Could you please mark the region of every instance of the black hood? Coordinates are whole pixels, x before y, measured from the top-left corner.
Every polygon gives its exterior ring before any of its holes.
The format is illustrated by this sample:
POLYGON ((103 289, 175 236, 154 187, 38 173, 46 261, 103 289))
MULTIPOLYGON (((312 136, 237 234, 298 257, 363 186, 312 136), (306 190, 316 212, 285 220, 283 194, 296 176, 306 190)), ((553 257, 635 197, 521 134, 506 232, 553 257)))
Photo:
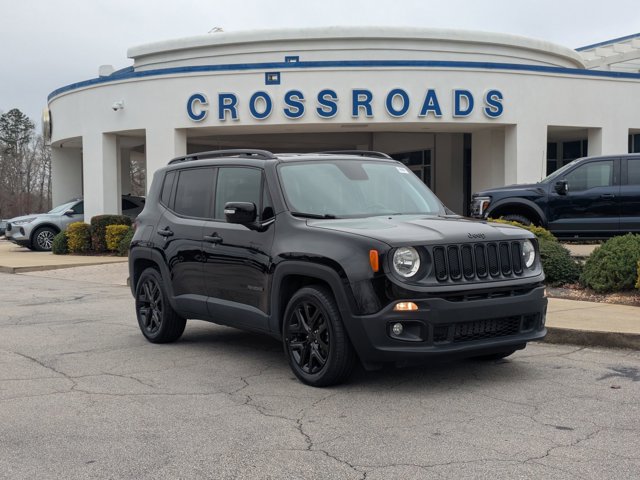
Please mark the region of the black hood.
POLYGON ((454 216, 398 215, 400 216, 381 216, 353 219, 311 220, 307 222, 310 227, 334 230, 363 236, 382 241, 393 247, 406 245, 466 243, 470 242, 510 240, 522 238, 533 238, 533 234, 521 228, 500 224, 454 216))
POLYGON ((542 195, 545 191, 545 185, 542 183, 534 183, 532 184, 516 184, 499 187, 488 189, 475 193, 474 196, 485 196, 490 195, 493 193, 503 194, 511 192, 525 192, 534 193, 542 195))

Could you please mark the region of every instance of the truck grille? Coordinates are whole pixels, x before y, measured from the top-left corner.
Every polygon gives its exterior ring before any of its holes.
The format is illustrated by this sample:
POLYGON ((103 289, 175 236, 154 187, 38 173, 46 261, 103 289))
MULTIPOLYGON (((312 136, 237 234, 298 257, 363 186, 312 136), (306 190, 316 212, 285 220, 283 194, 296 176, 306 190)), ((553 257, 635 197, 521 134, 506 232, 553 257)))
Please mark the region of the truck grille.
POLYGON ((440 282, 452 281, 456 282, 464 280, 469 281, 487 279, 509 278, 522 275, 523 271, 522 254, 522 248, 520 240, 510 242, 501 242, 440 246, 436 246, 432 249, 435 277, 440 282))

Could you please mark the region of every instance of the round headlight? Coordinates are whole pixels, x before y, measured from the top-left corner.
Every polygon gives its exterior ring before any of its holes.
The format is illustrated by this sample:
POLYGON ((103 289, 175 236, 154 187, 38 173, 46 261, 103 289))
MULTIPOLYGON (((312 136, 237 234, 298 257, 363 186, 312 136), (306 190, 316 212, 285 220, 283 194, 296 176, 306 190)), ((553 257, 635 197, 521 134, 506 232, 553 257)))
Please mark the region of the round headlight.
POLYGON ((534 263, 536 254, 535 253, 535 249, 533 243, 529 240, 525 240, 523 243, 522 254, 524 263, 527 268, 531 268, 534 263))
POLYGON ((407 278, 411 277, 416 274, 420 267, 420 257, 416 249, 412 247, 401 247, 396 250, 393 256, 393 260, 392 261, 395 272, 401 276, 407 278))

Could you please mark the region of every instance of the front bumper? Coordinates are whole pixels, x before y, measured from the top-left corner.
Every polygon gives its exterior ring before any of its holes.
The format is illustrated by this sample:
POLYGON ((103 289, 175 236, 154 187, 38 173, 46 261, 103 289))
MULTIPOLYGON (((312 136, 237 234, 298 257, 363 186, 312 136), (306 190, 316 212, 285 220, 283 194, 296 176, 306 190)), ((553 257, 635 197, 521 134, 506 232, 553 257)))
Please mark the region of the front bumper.
POLYGON ((344 321, 352 343, 364 363, 418 361, 434 357, 468 357, 524 348, 526 342, 543 338, 547 334, 544 327, 547 304, 543 286, 536 286, 527 292, 494 298, 453 301, 442 298, 398 299, 398 301, 413 301, 420 309, 412 312, 394 312, 395 301, 376 314, 364 316, 352 316, 344 321), (399 321, 405 328, 405 336, 395 339, 390 327, 399 321))
POLYGON ((11 230, 6 231, 5 234, 6 239, 12 242, 21 246, 29 246, 30 242, 30 235, 33 228, 31 224, 15 225, 11 224, 11 230))

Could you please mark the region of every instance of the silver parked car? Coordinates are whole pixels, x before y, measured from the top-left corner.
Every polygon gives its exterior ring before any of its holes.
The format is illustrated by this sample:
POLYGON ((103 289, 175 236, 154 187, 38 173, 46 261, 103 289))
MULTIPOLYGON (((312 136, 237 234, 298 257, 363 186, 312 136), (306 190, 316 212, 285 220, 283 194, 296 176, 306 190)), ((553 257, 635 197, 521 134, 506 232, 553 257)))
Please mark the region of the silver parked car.
MULTIPOLYGON (((56 234, 66 229, 71 223, 84 221, 84 202, 80 197, 56 207, 47 213, 39 214, 33 214, 17 217, 7 220, 5 236, 9 240, 16 244, 40 251, 51 251, 53 240, 56 234)), ((141 212, 144 207, 145 198, 126 195, 122 197, 122 212, 133 219, 141 212)))

